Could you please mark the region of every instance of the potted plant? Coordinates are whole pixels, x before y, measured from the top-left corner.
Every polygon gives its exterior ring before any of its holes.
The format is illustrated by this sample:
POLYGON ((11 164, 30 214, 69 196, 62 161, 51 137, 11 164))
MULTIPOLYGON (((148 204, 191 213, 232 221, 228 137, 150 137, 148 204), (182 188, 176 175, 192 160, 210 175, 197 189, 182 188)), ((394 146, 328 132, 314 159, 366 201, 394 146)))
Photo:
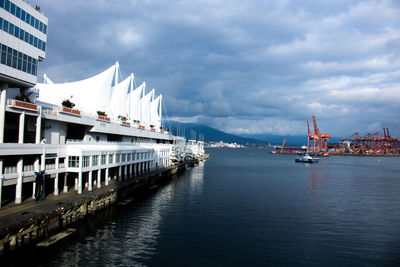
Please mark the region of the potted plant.
POLYGON ((102 111, 99 111, 98 109, 97 114, 100 116, 107 117, 107 116, 106 112, 102 111))
POLYGON ((107 117, 107 113, 104 111, 102 111, 98 110, 97 113, 98 116, 96 117, 101 120, 108 121, 109 123, 110 119, 110 118, 107 117))
POLYGON ((154 125, 150 124, 152 125, 150 125, 151 131, 155 131, 154 125))
POLYGON ((127 122, 127 117, 120 115, 119 114, 118 119, 122 120, 121 121, 121 124, 126 126, 130 126, 130 124, 131 123, 127 122))
POLYGON ((68 99, 64 99, 66 100, 62 100, 64 101, 61 103, 63 107, 66 107, 71 109, 76 105, 68 99))
POLYGON ((68 113, 75 115, 80 115, 80 111, 72 108, 76 105, 68 99, 66 99, 61 102, 62 107, 62 111, 68 113))
POLYGON ((127 121, 127 118, 125 116, 119 115, 118 118, 119 119, 122 121, 127 121))

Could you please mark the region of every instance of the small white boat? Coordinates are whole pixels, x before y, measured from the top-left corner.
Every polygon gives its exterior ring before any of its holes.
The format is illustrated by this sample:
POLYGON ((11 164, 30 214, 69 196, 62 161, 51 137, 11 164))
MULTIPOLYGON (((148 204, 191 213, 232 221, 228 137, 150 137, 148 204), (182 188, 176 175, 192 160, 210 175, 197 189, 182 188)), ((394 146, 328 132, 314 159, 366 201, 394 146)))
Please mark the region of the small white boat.
POLYGON ((311 155, 306 154, 305 155, 298 157, 295 158, 295 162, 312 163, 317 163, 319 162, 319 158, 310 156, 311 155))

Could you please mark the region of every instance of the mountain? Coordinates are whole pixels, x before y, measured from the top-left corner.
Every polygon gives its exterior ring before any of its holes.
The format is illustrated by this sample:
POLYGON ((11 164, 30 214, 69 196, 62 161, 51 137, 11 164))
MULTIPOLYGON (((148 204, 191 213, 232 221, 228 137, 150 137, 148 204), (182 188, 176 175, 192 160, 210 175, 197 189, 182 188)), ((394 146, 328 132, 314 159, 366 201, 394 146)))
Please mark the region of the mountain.
MULTIPOLYGON (((295 146, 302 145, 306 145, 307 143, 307 135, 301 136, 293 136, 289 135, 285 136, 278 135, 262 134, 246 134, 248 135, 243 135, 244 137, 257 139, 260 140, 265 140, 265 142, 272 144, 282 144, 285 137, 286 139, 286 143, 290 145, 297 145, 295 146)), ((331 139, 330 138, 329 143, 338 143, 340 140, 340 138, 335 137, 331 139)))
MULTIPOLYGON (((286 138, 286 142, 289 146, 293 145, 294 146, 307 145, 307 136, 293 136, 289 135, 285 136, 278 135, 264 134, 244 134, 241 136, 230 134, 205 125, 196 123, 182 123, 175 121, 168 121, 168 120, 163 122, 166 128, 170 128, 172 133, 177 135, 184 136, 188 139, 199 139, 199 134, 203 135, 205 141, 211 141, 216 142, 223 141, 228 143, 249 144, 262 144, 264 145, 268 143, 281 145, 285 137, 286 138), (194 138, 194 132, 196 135, 194 138)), ((335 143, 339 142, 339 138, 332 138, 328 143, 335 143)))
POLYGON ((265 140, 265 142, 273 144, 282 144, 285 137, 286 139, 286 143, 290 145, 305 145, 307 142, 307 136, 283 136, 279 135, 263 134, 247 134, 242 136, 249 138, 253 138, 261 140, 265 140))
POLYGON ((224 132, 208 126, 202 124, 192 123, 182 123, 174 121, 164 121, 164 125, 171 130, 172 133, 178 135, 186 137, 188 139, 199 139, 199 134, 204 135, 204 141, 211 141, 216 142, 223 141, 228 143, 249 144, 267 144, 264 141, 249 137, 244 137, 231 134, 224 132))

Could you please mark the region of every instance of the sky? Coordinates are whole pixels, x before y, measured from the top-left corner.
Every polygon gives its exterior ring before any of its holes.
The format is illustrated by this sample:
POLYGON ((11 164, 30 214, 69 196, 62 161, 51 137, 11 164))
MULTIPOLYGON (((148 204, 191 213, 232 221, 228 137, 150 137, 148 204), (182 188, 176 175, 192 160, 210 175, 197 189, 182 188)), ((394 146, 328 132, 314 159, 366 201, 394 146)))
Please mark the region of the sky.
POLYGON ((63 82, 80 80, 98 74, 119 60, 122 79, 134 72, 137 86, 145 80, 148 92, 153 88, 162 95, 167 112, 162 117, 185 122, 198 122, 234 134, 270 134, 287 136, 308 134, 306 120, 312 120, 312 115, 316 115, 318 127, 321 131, 337 138, 345 138, 357 131, 362 135, 378 132, 383 133, 382 127, 387 127, 393 137, 400 138, 400 0, 326 0, 322 1, 296 0, 246 1, 196 0, 184 1, 140 0, 135 1, 125 0, 114 1, 100 0, 31 0, 32 5, 38 4, 49 20, 46 59, 39 64, 39 75, 46 73, 53 82, 63 82))

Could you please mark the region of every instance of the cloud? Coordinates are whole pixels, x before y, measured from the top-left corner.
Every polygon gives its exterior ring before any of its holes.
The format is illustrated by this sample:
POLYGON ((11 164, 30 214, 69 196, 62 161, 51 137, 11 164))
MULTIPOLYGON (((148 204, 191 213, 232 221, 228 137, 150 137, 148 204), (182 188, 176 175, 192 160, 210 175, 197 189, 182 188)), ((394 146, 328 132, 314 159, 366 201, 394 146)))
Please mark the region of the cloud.
POLYGON ((305 121, 315 114, 322 129, 333 136, 348 136, 355 131, 373 131, 372 127, 388 126, 393 136, 400 136, 400 125, 398 119, 400 114, 399 95, 400 87, 400 6, 396 0, 360 0, 300 1, 291 0, 279 1, 226 1, 222 0, 186 1, 95 1, 62 0, 58 1, 44 0, 37 3, 49 18, 49 29, 46 60, 39 65, 39 74, 46 72, 53 81, 67 81, 83 79, 100 72, 113 64, 116 60, 120 62, 122 77, 134 71, 137 85, 142 81, 163 95, 168 115, 186 121, 197 121, 233 133, 264 133, 288 135, 305 133, 305 121))

